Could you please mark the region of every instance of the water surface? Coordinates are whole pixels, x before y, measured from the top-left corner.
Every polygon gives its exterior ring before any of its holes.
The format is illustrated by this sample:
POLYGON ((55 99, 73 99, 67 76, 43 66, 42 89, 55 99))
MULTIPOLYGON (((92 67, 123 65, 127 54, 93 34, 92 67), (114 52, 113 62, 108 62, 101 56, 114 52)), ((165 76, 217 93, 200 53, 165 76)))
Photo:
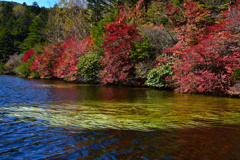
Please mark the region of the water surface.
POLYGON ((240 159, 240 100, 235 98, 183 94, 146 88, 140 88, 114 87, 95 85, 88 85, 68 83, 58 80, 33 80, 9 76, 0 76, 0 159, 118 159, 240 159))

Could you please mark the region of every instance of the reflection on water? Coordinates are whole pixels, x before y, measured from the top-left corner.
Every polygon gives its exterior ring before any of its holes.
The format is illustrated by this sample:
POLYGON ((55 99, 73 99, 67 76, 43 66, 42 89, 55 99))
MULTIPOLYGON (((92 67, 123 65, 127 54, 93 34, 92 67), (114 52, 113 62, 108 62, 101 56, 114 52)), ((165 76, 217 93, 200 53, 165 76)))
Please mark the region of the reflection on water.
POLYGON ((146 88, 111 87, 107 86, 74 84, 56 80, 32 80, 8 76, 0 76, 0 159, 76 159, 80 158, 87 159, 240 159, 240 106, 239 99, 233 99, 226 97, 218 97, 199 95, 194 95, 180 94, 169 91, 163 91, 146 88))

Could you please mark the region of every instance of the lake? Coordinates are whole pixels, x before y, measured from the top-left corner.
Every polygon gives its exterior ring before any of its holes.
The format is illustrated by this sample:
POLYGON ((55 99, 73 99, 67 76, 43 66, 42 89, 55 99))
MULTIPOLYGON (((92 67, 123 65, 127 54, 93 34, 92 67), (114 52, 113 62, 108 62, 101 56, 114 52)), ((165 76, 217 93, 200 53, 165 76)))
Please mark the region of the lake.
POLYGON ((145 160, 160 159, 240 159, 240 99, 234 98, 200 95, 181 94, 171 91, 165 91, 147 88, 141 88, 68 83, 60 80, 36 80, 21 78, 13 76, 0 76, 0 159, 7 160, 12 159, 23 160, 50 159, 56 160, 63 159, 67 159, 71 160, 80 159, 108 159, 114 160, 117 159, 141 159, 145 160))

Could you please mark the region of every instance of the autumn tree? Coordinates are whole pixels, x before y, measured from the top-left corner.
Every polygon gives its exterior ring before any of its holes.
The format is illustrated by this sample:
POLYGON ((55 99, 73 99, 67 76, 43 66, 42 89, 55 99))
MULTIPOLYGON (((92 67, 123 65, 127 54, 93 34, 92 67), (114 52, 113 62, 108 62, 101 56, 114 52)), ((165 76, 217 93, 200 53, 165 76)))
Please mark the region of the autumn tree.
POLYGON ((79 58, 84 55, 88 53, 89 50, 92 45, 92 41, 90 38, 80 39, 79 39, 75 36, 71 37, 73 38, 68 38, 61 44, 62 48, 61 52, 59 53, 59 57, 53 68, 54 76, 58 78, 64 79, 70 81, 74 81, 79 80, 78 71, 77 67, 76 67, 79 62, 79 58))
POLYGON ((39 75, 43 78, 53 78, 53 73, 54 75, 53 69, 58 60, 59 56, 60 58, 60 53, 61 53, 63 49, 62 46, 62 42, 58 42, 53 45, 45 46, 43 51, 44 53, 42 55, 38 56, 36 56, 37 60, 36 59, 33 61, 33 65, 31 67, 32 70, 37 70, 39 71, 39 75), (41 63, 38 65, 39 61, 41 63), (37 64, 37 68, 36 66, 37 64))
POLYGON ((138 31, 138 30, 134 24, 131 25, 126 23, 128 20, 125 16, 125 11, 123 10, 122 9, 118 16, 118 19, 114 22, 108 23, 105 27, 107 31, 106 36, 107 38, 103 45, 104 49, 105 55, 101 62, 105 67, 105 68, 100 74, 102 78, 102 82, 103 84, 114 83, 126 83, 128 80, 128 76, 130 72, 130 70, 133 66, 133 64, 129 58, 131 53, 130 54, 130 50, 134 47, 134 45, 133 41, 142 39, 141 38, 141 37, 138 31))
POLYGON ((47 23, 47 27, 43 32, 43 33, 45 37, 49 42, 51 44, 57 43, 58 42, 63 39, 63 38, 62 34, 61 34, 63 30, 62 28, 63 22, 61 21, 61 17, 60 8, 56 6, 56 7, 53 8, 49 11, 47 23))
POLYGON ((22 16, 25 12, 27 10, 26 7, 27 6, 19 5, 21 4, 14 6, 13 8, 13 12, 16 17, 22 16))
POLYGON ((71 0, 67 1, 68 0, 63 0, 58 4, 62 7, 61 11, 63 24, 63 36, 65 40, 67 37, 71 37, 73 34, 79 38, 83 38, 87 36, 89 33, 88 26, 89 28, 89 23, 85 22, 84 19, 85 15, 83 12, 84 9, 86 5, 86 1, 84 0, 74 0, 76 1, 71 0))
POLYGON ((55 7, 50 10, 47 26, 47 28, 44 33, 49 42, 53 44, 60 41, 72 36, 73 34, 80 38, 83 38, 90 33, 88 29, 89 25, 89 24, 84 21, 85 14, 83 14, 84 6, 85 8, 86 2, 83 0, 78 0, 74 1, 72 0, 66 1, 68 0, 62 0, 55 7))
POLYGON ((174 46, 165 51, 168 53, 172 53, 176 63, 173 66, 174 70, 173 81, 177 90, 181 92, 210 92, 219 94, 222 93, 227 93, 229 88, 233 83, 234 79, 232 75, 235 70, 240 67, 240 56, 239 43, 237 39, 238 35, 228 29, 229 24, 233 24, 236 22, 228 20, 227 18, 230 13, 224 14, 223 12, 221 22, 217 18, 213 21, 207 17, 211 15, 209 11, 199 8, 197 2, 192 2, 191 0, 187 0, 182 6, 187 10, 183 13, 186 18, 186 24, 178 28, 178 38, 179 42, 174 46))

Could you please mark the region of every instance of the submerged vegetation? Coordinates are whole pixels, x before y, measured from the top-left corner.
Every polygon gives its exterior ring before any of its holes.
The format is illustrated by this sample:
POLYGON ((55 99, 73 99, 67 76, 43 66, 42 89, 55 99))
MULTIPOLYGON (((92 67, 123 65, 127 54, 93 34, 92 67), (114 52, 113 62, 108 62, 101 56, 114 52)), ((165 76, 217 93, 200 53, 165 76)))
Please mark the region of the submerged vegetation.
MULTIPOLYGON (((153 93, 149 93, 145 100, 149 99, 148 103, 142 102, 142 98, 129 102, 94 101, 72 102, 71 104, 59 103, 35 105, 18 105, 18 107, 8 107, 4 109, 10 111, 8 116, 21 118, 26 117, 30 120, 34 118, 45 121, 46 124, 57 127, 69 128, 88 129, 95 130, 110 129, 146 131, 150 131, 162 129, 166 130, 169 129, 183 129, 199 127, 211 127, 215 125, 239 125, 240 121, 239 118, 240 114, 238 111, 240 107, 237 99, 232 99, 221 97, 208 97, 201 95, 190 95, 191 98, 185 97, 181 94, 173 96, 165 97, 164 98, 160 96, 160 92, 167 92, 165 91, 158 91, 155 98, 153 93)), ((53 87, 49 85, 48 87, 53 87)))
POLYGON ((236 79, 239 79, 240 57, 240 27, 240 1, 221 0, 217 1, 203 0, 195 0, 149 1, 145 0, 135 1, 103 1, 82 0, 72 1, 62 0, 52 8, 41 8, 35 3, 31 6, 7 3, 0 4, 0 43, 1 47, 0 54, 2 60, 0 64, 0 73, 3 73, 3 63, 5 63, 5 74, 16 74, 24 77, 37 78, 57 78, 76 82, 144 86, 163 88, 170 87, 179 92, 188 93, 240 94, 232 88, 236 79))

